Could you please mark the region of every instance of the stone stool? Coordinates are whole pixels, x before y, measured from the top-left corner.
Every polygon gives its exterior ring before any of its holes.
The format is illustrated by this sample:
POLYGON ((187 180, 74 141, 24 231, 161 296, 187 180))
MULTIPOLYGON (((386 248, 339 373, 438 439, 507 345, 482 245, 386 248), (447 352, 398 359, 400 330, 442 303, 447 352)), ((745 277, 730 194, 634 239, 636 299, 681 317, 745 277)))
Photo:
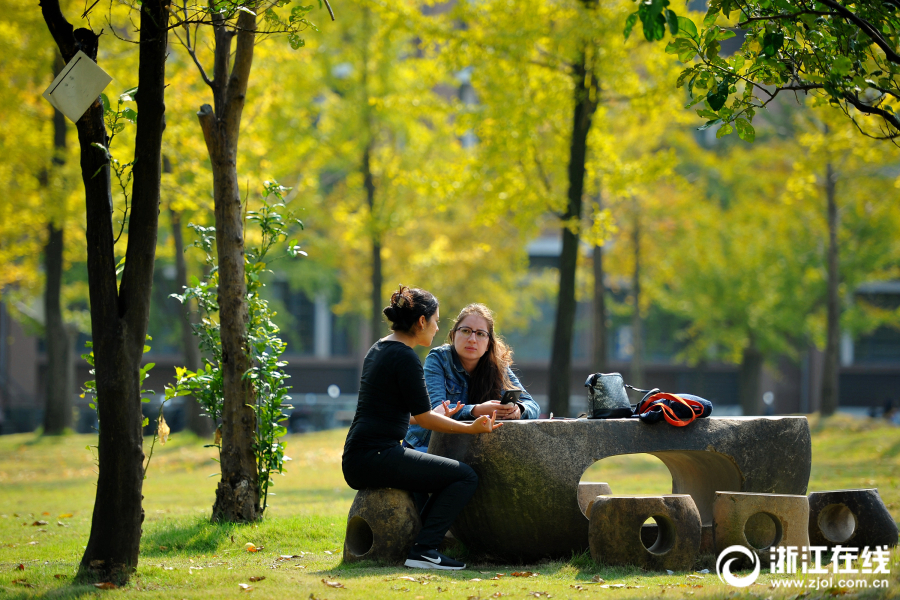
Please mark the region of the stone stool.
POLYGON ((343 555, 343 560, 348 563, 364 560, 371 560, 384 563, 401 564, 405 561, 421 528, 421 521, 411 494, 407 491, 389 488, 359 490, 349 510, 343 555))
POLYGON ((597 496, 592 503, 588 536, 591 555, 595 562, 611 565, 636 565, 642 568, 656 570, 687 570, 692 568, 699 552, 701 533, 701 518, 693 499, 688 495, 666 495, 649 497, 631 496, 597 496), (653 518, 658 524, 658 534, 652 545, 646 546, 641 539, 643 524, 648 518, 653 518))
POLYGON ((898 542, 898 528, 876 489, 857 489, 815 492, 809 494, 809 521, 808 529, 810 544, 817 546, 826 546, 830 548, 838 544, 848 547, 857 547, 861 550, 866 546, 895 546, 898 542))
POLYGON ((580 482, 578 486, 577 499, 579 507, 584 515, 588 518, 590 517, 590 507, 595 498, 602 495, 611 495, 611 489, 607 482, 580 482))
MULTIPOLYGON (((768 564, 770 559, 770 548, 780 546, 794 546, 798 549, 809 545, 808 525, 809 521, 809 503, 806 496, 755 493, 717 492, 713 504, 713 535, 716 554, 733 545, 739 545, 755 552, 760 559, 760 564, 768 564)), ((743 559, 735 565, 738 569, 750 567, 749 560, 743 559)))

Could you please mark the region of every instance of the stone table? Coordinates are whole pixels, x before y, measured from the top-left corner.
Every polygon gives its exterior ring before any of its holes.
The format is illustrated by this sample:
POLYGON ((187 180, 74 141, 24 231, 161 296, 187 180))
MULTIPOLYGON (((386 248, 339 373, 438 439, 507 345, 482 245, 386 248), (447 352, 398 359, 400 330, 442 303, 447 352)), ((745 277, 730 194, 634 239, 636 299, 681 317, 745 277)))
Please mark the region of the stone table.
MULTIPOLYGON (((476 493, 450 530, 477 558, 507 562, 531 562, 544 558, 566 559, 588 548, 588 521, 577 503, 578 484, 585 470, 596 461, 616 455, 646 453, 658 457, 668 468, 672 476, 672 494, 691 494, 705 526, 710 525, 715 491, 730 491, 806 495, 811 465, 811 438, 806 417, 715 417, 697 420, 686 427, 673 427, 666 423, 646 424, 636 419, 590 420, 586 419, 506 421, 495 433, 475 435, 432 434, 428 452, 458 460, 471 466, 480 478, 476 493)), ((615 494, 615 482, 609 482, 615 494)))

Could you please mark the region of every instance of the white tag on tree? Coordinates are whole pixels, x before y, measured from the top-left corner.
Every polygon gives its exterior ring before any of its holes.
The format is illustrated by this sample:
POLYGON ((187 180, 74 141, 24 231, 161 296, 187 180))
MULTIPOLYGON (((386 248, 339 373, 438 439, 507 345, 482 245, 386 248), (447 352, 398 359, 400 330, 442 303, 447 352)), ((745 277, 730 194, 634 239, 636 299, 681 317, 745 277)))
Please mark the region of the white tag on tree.
POLYGON ((57 76, 43 94, 44 98, 73 122, 77 122, 113 79, 83 52, 79 51, 57 76))

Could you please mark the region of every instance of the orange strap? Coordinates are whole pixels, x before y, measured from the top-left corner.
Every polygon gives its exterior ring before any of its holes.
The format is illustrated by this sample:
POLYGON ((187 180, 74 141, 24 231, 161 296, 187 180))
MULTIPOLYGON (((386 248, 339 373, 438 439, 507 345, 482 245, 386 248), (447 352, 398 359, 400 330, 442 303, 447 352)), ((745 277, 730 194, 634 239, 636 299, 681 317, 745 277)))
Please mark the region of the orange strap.
POLYGON ((677 427, 683 427, 688 425, 696 419, 698 415, 703 413, 704 408, 702 404, 696 401, 684 398, 674 394, 659 392, 651 396, 642 402, 638 410, 638 414, 642 414, 650 410, 659 409, 662 413, 665 420, 670 424, 677 427), (691 417, 686 420, 681 419, 672 408, 664 403, 665 400, 676 401, 688 407, 691 411, 691 417))

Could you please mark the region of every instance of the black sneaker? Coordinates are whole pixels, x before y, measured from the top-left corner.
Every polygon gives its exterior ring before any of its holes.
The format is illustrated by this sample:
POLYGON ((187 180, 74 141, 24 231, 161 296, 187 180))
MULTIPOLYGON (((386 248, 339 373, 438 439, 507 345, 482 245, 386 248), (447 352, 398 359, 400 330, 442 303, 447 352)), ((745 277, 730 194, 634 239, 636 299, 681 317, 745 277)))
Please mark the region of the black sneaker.
POLYGON ((425 569, 458 570, 465 569, 465 563, 454 560, 440 553, 434 549, 416 550, 415 548, 410 551, 407 559, 404 563, 406 567, 425 569))

